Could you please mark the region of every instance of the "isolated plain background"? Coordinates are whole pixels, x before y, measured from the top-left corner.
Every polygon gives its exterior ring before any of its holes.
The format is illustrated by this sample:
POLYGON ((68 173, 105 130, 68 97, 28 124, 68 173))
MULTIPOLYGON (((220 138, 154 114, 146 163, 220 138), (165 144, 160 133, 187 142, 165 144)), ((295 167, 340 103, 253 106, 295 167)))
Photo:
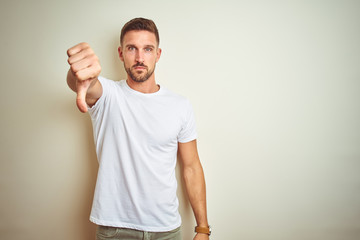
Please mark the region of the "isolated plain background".
MULTIPOLYGON (((0 4, 0 36, 1 70, 0 101, 1 111, 0 160, 0 239, 8 240, 33 239, 83 240, 94 239, 94 225, 88 221, 98 165, 94 150, 91 123, 88 115, 79 113, 75 104, 75 95, 68 88, 64 80, 68 69, 66 50, 79 42, 88 41, 99 57, 103 66, 102 76, 118 80, 126 77, 117 55, 119 33, 123 24, 134 17, 142 16, 153 19, 158 25, 163 53, 156 70, 156 77, 159 83, 190 99, 195 109, 199 135, 199 150, 207 180, 209 220, 214 229, 213 240, 360 240, 360 2, 347 0, 264 1, 210 1, 49 1, 2 0, 0 4)), ((185 233, 184 240, 191 239, 194 221, 180 186, 179 193, 185 233)))

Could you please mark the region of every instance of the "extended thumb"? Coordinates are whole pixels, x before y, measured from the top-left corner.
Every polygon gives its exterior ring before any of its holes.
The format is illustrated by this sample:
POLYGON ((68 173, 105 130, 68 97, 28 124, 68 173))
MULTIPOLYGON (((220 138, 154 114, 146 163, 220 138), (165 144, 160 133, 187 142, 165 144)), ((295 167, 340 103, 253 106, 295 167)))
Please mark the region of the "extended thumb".
POLYGON ((89 86, 85 86, 88 84, 79 84, 77 87, 77 94, 76 103, 78 108, 82 113, 86 113, 88 109, 86 102, 86 96, 87 90, 89 86))

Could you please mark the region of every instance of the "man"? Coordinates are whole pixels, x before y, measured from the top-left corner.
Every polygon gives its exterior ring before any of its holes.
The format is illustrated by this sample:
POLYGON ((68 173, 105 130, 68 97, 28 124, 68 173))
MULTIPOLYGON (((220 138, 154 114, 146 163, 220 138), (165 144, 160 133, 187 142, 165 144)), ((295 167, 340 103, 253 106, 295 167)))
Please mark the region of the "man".
POLYGON ((171 239, 176 240, 181 239, 181 220, 178 211, 178 200, 176 194, 177 183, 175 176, 175 171, 177 152, 180 156, 183 176, 191 205, 197 222, 195 240, 209 240, 210 230, 207 219, 205 184, 204 175, 197 151, 195 123, 192 109, 188 100, 156 84, 154 70, 161 55, 158 30, 153 21, 142 18, 135 18, 124 25, 120 38, 119 57, 124 64, 127 74, 127 80, 116 82, 99 76, 101 69, 98 58, 88 44, 81 43, 67 50, 70 67, 67 77, 67 82, 70 88, 77 93, 76 103, 81 112, 89 111, 93 124, 94 135, 99 168, 90 220, 98 225, 96 239, 171 239))

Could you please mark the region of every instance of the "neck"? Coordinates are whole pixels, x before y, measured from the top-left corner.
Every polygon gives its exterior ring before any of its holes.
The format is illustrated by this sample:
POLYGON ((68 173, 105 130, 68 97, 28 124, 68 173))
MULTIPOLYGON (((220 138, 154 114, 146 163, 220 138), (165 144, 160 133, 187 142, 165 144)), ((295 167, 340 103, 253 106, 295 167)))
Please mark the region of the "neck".
POLYGON ((130 88, 131 88, 136 91, 143 93, 154 93, 158 91, 160 87, 156 84, 154 76, 154 73, 150 78, 143 82, 137 82, 133 80, 132 79, 132 78, 128 76, 126 81, 130 88))

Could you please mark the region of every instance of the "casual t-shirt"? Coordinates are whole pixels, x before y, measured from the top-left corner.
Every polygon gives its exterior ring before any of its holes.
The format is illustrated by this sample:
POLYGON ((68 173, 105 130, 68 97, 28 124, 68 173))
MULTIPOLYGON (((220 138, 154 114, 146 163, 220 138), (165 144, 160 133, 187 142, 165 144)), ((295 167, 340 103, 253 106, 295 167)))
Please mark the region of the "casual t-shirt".
POLYGON ((177 185, 175 170, 177 156, 178 142, 184 143, 196 139, 196 131, 193 111, 190 103, 187 99, 172 92, 161 86, 159 91, 147 94, 136 91, 129 87, 126 81, 114 81, 99 77, 103 90, 103 94, 92 108, 88 108, 92 120, 96 151, 99 163, 99 167, 90 220, 99 225, 129 228, 145 231, 169 231, 181 226, 181 219, 178 210, 178 200, 176 195, 177 185))

